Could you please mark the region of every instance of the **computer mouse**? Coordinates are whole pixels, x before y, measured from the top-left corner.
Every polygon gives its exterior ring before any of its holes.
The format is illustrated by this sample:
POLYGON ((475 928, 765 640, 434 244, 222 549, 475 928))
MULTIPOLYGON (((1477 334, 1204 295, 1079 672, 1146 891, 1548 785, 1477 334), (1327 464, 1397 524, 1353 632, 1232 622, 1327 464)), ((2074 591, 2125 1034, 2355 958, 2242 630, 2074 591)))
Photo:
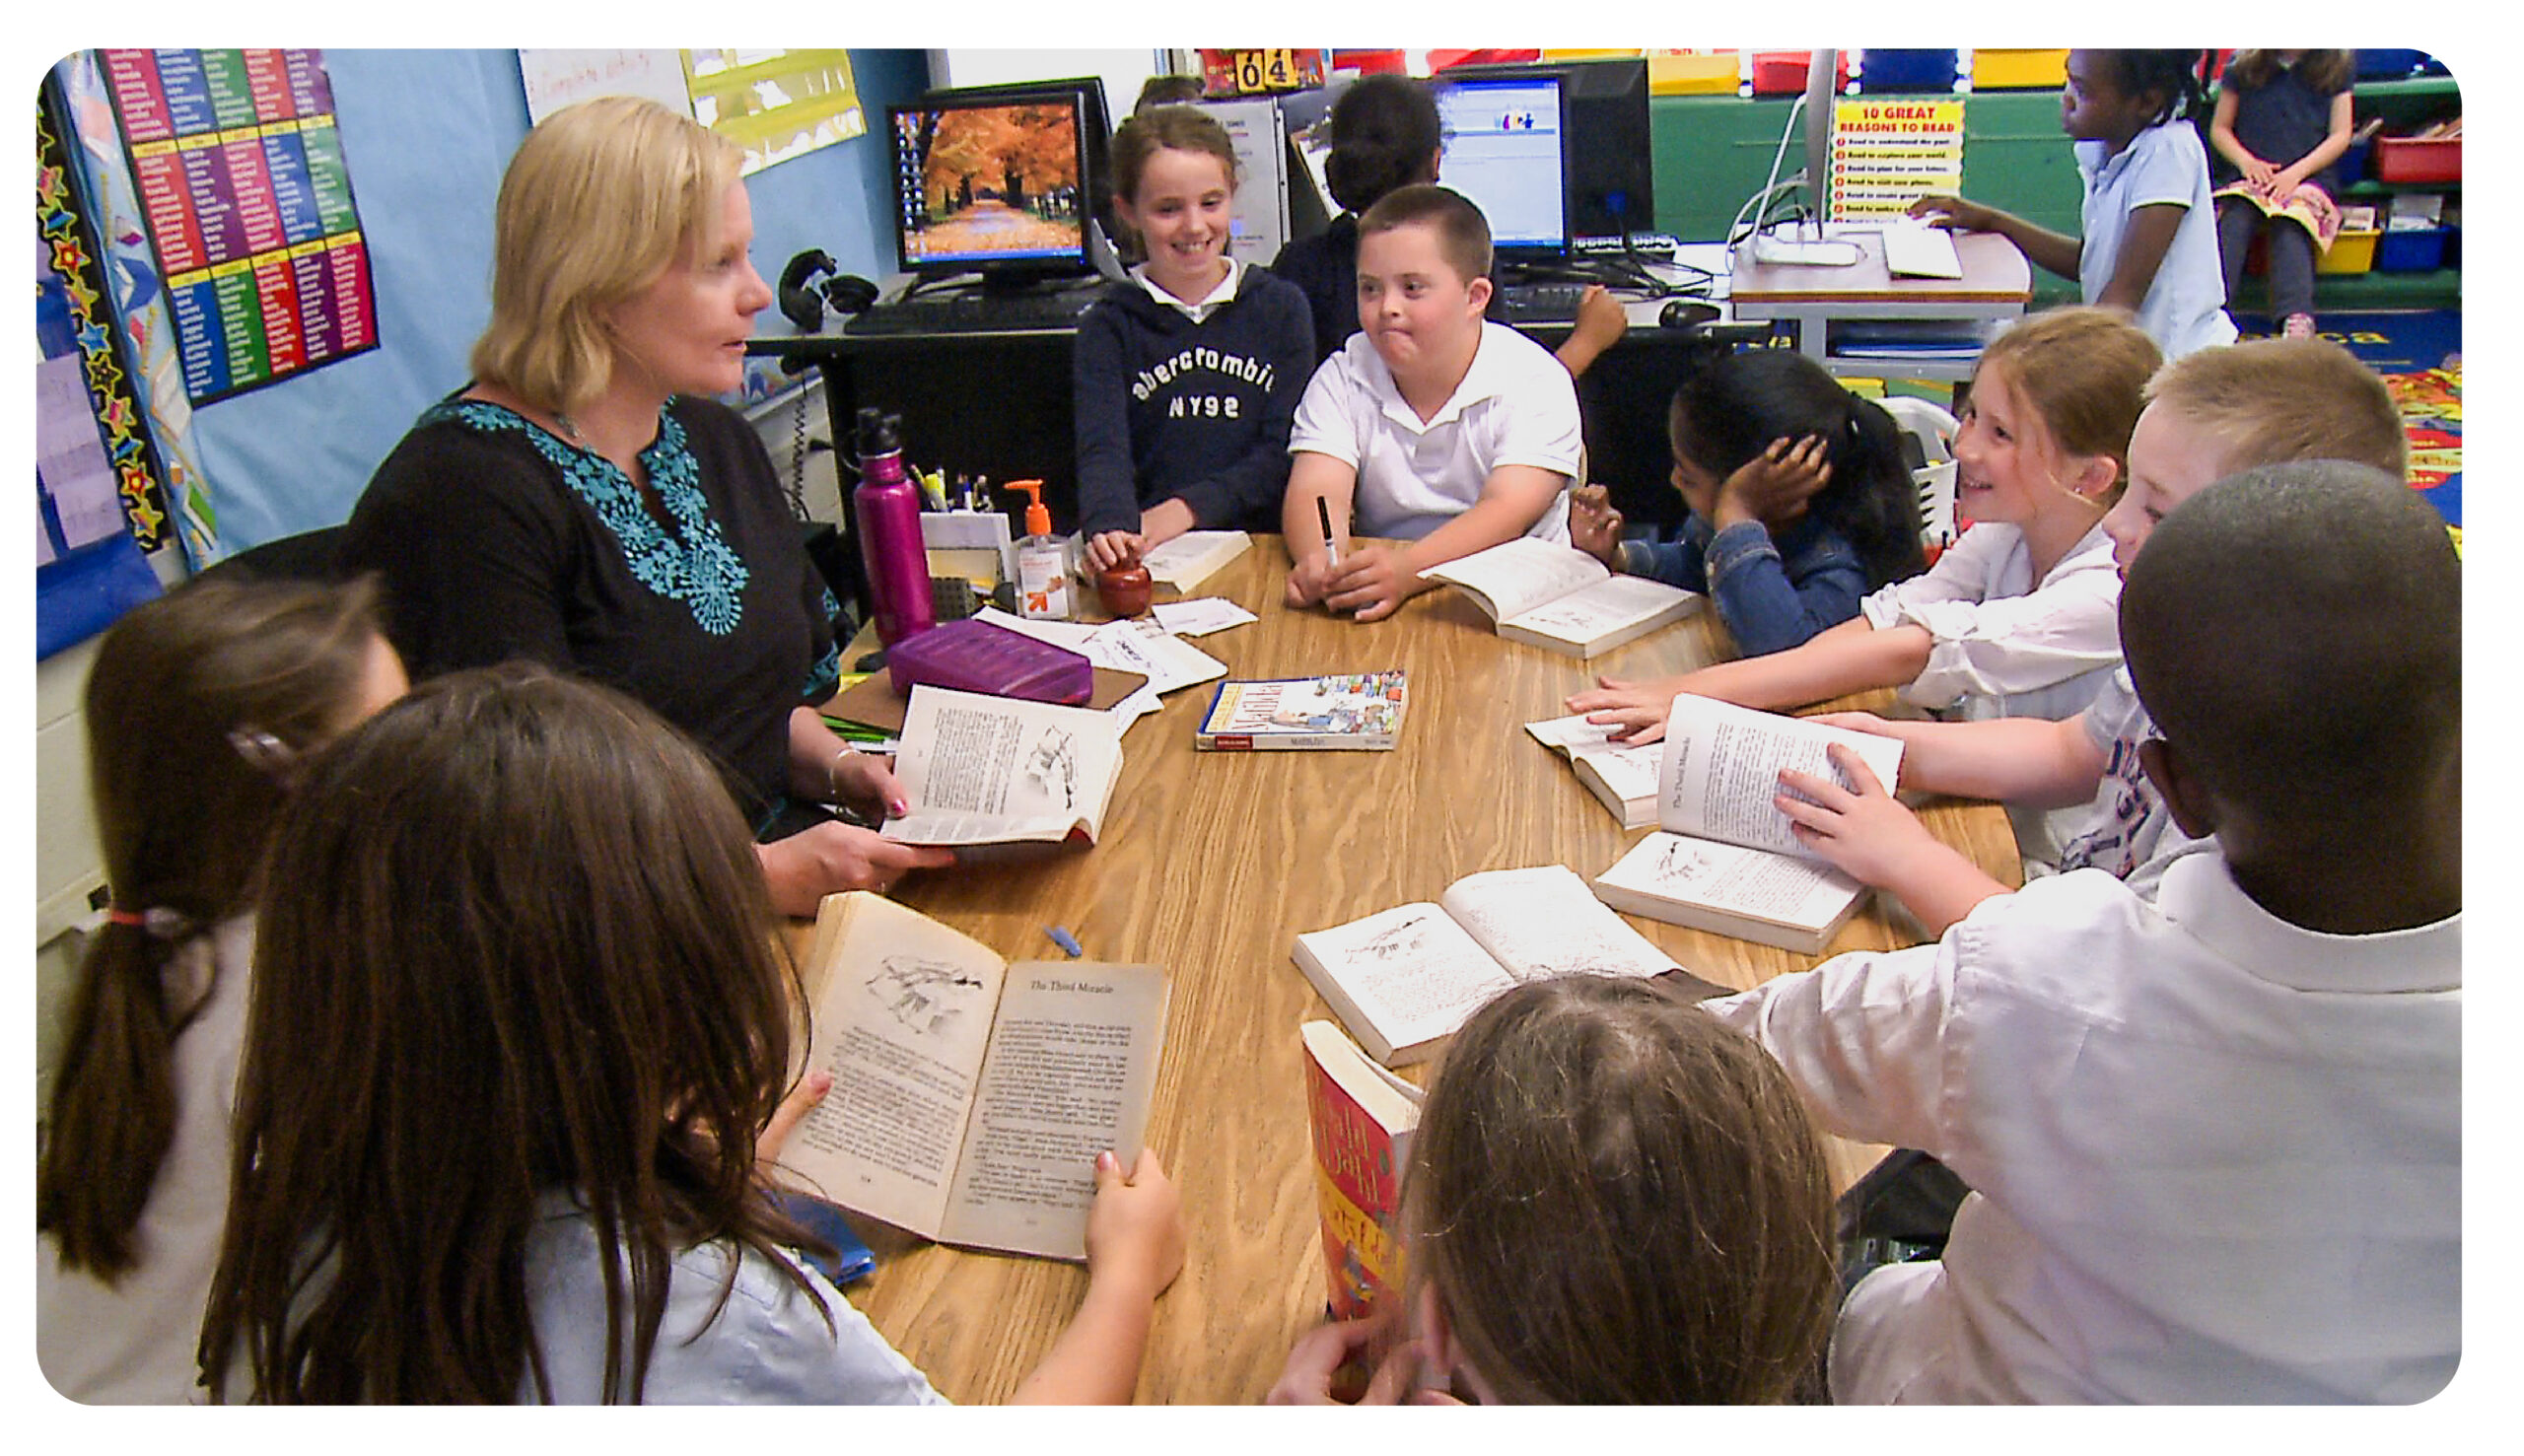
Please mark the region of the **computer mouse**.
POLYGON ((1667 328, 1688 328, 1715 321, 1722 312, 1717 307, 1705 302, 1677 299, 1666 304, 1660 312, 1658 318, 1660 326, 1667 328))

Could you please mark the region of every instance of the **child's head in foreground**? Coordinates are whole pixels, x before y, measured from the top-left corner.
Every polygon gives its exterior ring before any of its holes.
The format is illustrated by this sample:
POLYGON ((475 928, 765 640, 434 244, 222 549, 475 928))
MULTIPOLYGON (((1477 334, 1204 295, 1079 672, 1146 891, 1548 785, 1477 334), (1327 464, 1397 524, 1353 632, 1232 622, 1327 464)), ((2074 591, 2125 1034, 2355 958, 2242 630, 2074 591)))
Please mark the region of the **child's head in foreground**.
POLYGON ((2316 338, 2271 338, 2195 351, 2165 365, 2147 384, 2147 404, 2131 436, 2129 488, 2103 521, 2124 574, 2157 521, 2211 481, 2255 467, 2297 460, 2330 459, 2361 462, 2401 479, 2408 469, 2408 431, 2382 378, 2340 345, 2316 338))
POLYGON ((1651 981, 1584 975, 1522 985, 1493 1001, 1452 1038, 1415 1137, 1405 1197, 1413 1303, 1434 1360, 1487 1402, 1571 1404, 1780 1402, 1815 1367, 1838 1299, 1832 1195, 1818 1140, 1786 1074, 1754 1043, 1651 981))
POLYGON ((2459 815, 2461 645, 2459 563, 2441 518, 2393 476, 2361 464, 2324 460, 2264 466, 2210 485, 2167 515, 2131 566, 2120 601, 2122 643, 2135 685, 2162 739, 2141 751, 2171 760, 2179 786, 2166 783, 2158 761, 2148 767, 2178 813, 2206 808, 2230 863, 2326 852, 2335 860, 2416 824, 2443 826, 2459 815))
POLYGON ((202 1341, 212 1387, 270 1401, 513 1401, 531 1388, 531 1282, 522 1254, 559 1190, 587 1212, 602 1252, 625 1267, 619 1289, 606 1281, 606 1398, 636 1400, 677 1249, 727 1238, 762 1256, 802 1294, 813 1294, 778 1244, 793 1233, 760 1197, 753 1143, 786 1090, 796 990, 747 830, 707 757, 647 710, 610 689, 512 666, 436 678, 316 759, 272 847, 238 1090, 236 1192, 202 1341))
POLYGON ((1460 373, 1475 352, 1493 286, 1491 233, 1480 208, 1457 192, 1433 184, 1403 186, 1379 200, 1361 218, 1357 281, 1360 324, 1396 377, 1410 379, 1448 370, 1460 373))

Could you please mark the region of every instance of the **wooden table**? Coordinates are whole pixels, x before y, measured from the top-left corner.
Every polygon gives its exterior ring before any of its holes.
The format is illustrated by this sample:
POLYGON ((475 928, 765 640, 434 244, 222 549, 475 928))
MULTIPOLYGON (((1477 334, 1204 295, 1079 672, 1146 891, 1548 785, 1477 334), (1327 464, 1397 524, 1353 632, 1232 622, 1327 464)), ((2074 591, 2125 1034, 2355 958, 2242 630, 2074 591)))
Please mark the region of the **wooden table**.
POLYGON ((1739 262, 1730 279, 1729 307, 1737 319, 1796 322, 1801 352, 1834 374, 1966 381, 1977 359, 1844 354, 1832 348, 1832 325, 1847 320, 1985 323, 2020 315, 2031 295, 2030 268, 2023 254, 2004 236, 1957 231, 1951 235, 1964 277, 1956 280, 1892 276, 1885 263, 1880 232, 1853 232, 1845 239, 1860 248, 1860 261, 1844 267, 1739 262))
MULTIPOLYGON (((1254 549, 1196 589, 1259 612, 1261 621, 1196 640, 1240 678, 1405 667, 1411 695, 1400 747, 1390 752, 1197 753, 1191 739, 1210 689, 1186 689, 1125 734, 1126 765, 1097 847, 1053 862, 914 875, 894 897, 1017 959, 1054 956, 1045 924, 1071 928, 1093 959, 1152 962, 1170 970, 1173 999, 1148 1138, 1180 1188, 1190 1243, 1186 1271, 1160 1301, 1138 1400, 1169 1403, 1252 1403, 1269 1388, 1294 1338, 1321 1315, 1325 1293, 1297 1029, 1303 1019, 1333 1015, 1290 959, 1293 937, 1401 903, 1436 899, 1454 878, 1479 870, 1560 863, 1591 877, 1636 840, 1521 724, 1562 713, 1562 699, 1600 672, 1636 677, 1683 671, 1729 654, 1711 610, 1588 662, 1501 640, 1470 597, 1448 588, 1410 600, 1395 618, 1367 625, 1281 605, 1288 558, 1278 537, 1257 537, 1254 549)), ((880 1265, 850 1296, 897 1347, 957 1402, 1004 1401, 1073 1314, 1086 1284, 1083 1267, 932 1246, 861 1219, 880 1265)), ((1741 988, 1815 962, 1793 953, 1632 917, 1631 923, 1701 976, 1741 988)), ((1923 811, 1930 829, 2011 883, 2019 869, 2007 820, 1998 805, 1946 803, 1923 811)), ((1918 939, 1870 909, 1846 928, 1835 949, 1886 948, 1918 939)), ((1835 1172, 1845 1186, 1880 1152, 1839 1144, 1835 1172)))

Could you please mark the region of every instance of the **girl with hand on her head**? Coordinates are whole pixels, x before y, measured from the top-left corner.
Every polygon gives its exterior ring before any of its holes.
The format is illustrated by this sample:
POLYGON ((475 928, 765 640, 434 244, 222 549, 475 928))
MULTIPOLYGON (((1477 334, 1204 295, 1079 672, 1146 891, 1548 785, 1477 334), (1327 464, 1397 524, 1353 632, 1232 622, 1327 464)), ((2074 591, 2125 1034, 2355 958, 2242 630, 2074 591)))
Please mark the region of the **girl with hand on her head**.
MULTIPOLYGON (((624 695, 525 664, 433 679, 320 759, 275 841, 239 1087, 232 1213, 202 1332, 202 1366, 216 1396, 264 1402, 937 1403, 938 1393, 794 1248, 812 1242, 768 1199, 765 1136, 789 1089, 803 996, 744 826, 703 753, 624 695)), ((1176 1193, 1152 1153, 1128 1171, 1099 1158, 1084 1304, 1018 1400, 1121 1403, 1131 1397, 1157 1296, 1181 1270, 1183 1237, 1176 1193)))
POLYGON ((1364 1403, 1607 1404, 1784 1403, 1815 1390, 1838 1299, 1833 1198, 1819 1140, 1786 1073, 1753 1043, 1655 982, 1583 974, 1518 986, 1486 1005, 1450 1041, 1415 1132, 1403 1196, 1406 1307, 1301 1336, 1267 1400, 1273 1404, 1331 1404, 1335 1372, 1355 1359, 1376 1359, 1364 1403))
POLYGON ((569 105, 534 126, 510 163, 496 205, 491 321, 472 351, 473 382, 427 410, 379 468, 348 520, 342 559, 385 576, 391 636, 417 676, 523 658, 622 688, 696 739, 725 766, 727 786, 760 841, 760 868, 781 911, 805 917, 832 890, 891 887, 906 871, 951 864, 951 851, 898 844, 835 817, 828 805, 849 804, 870 818, 908 811, 887 760, 851 751, 814 712, 837 688, 836 603, 811 565, 764 447, 742 417, 714 398, 740 389, 753 318, 774 297, 748 258, 753 226, 736 145, 655 103, 614 96, 569 105))
POLYGON ((1115 213, 1146 250, 1130 281, 1112 284, 1080 323, 1074 379, 1080 531, 1090 567, 1099 573, 1194 528, 1274 529, 1290 466, 1287 445, 1293 418, 1313 363, 1312 334, 1304 298, 1293 285, 1227 254, 1236 168, 1231 140, 1215 118, 1195 107, 1163 104, 1127 119, 1111 140, 1115 213))
POLYGON ((2093 698, 2120 659, 2115 610, 2120 583, 2101 519, 2122 491, 2130 438, 2159 353, 2145 335, 2112 311, 2070 307, 2027 317, 1991 342, 1979 362, 1954 446, 1958 516, 1977 522, 1928 572, 1877 589, 1861 601, 1859 614, 1787 651, 1733 660, 1653 682, 1612 679, 1566 699, 1570 710, 1623 728, 1626 742, 1661 739, 1673 696, 1685 691, 1762 709, 1784 710, 1873 688, 1896 687, 1915 706, 1965 718, 2071 716, 2093 698))
POLYGON ((126 614, 101 641, 85 693, 92 799, 112 903, 78 971, 37 1166, 37 1356, 45 1376, 61 1395, 85 1403, 178 1403, 195 1389, 194 1348, 228 1206, 230 1117, 245 1011, 260 860, 307 756, 404 691, 403 668, 378 624, 373 587, 198 579, 126 614))
POLYGON ((1914 482, 1901 457, 1899 429, 1881 407, 1853 395, 1806 356, 1786 350, 1748 350, 1724 356, 1686 378, 1668 413, 1674 486, 1692 512, 1677 542, 1623 541, 1622 519, 1598 486, 1572 494, 1571 542, 1616 569, 1709 594, 1741 655, 1749 657, 1783 651, 1855 616, 1865 593, 1926 570, 1914 482))

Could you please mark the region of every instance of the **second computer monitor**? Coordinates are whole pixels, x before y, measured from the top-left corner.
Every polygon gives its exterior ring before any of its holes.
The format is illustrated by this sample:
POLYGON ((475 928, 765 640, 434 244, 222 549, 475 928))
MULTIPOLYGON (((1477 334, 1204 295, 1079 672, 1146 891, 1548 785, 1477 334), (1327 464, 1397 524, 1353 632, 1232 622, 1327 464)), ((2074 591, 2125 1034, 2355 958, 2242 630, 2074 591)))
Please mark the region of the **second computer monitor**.
POLYGON ((1563 251, 1568 246, 1562 80, 1556 73, 1526 77, 1438 79, 1437 97, 1445 138, 1439 180, 1479 205, 1488 222, 1495 247, 1507 250, 1563 251))
POLYGON ((1035 95, 939 93, 889 111, 897 191, 896 223, 900 264, 908 272, 1079 273, 1090 270, 1086 238, 1091 177, 1083 165, 1086 104, 1077 92, 1054 89, 1035 95))

